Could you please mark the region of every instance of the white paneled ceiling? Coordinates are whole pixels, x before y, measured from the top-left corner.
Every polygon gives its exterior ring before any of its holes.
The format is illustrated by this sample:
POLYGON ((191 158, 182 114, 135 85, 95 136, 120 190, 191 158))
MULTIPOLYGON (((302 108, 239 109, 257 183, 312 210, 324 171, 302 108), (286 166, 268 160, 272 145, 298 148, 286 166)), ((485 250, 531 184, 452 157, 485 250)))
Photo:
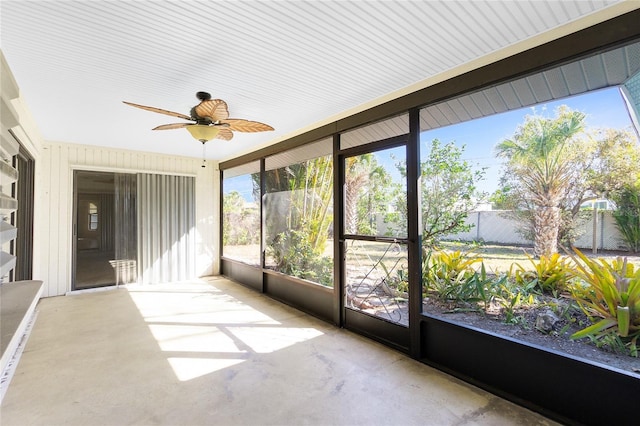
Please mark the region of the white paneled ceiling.
MULTIPOLYGON (((46 140, 200 157, 202 147, 184 130, 150 131, 154 126, 177 121, 169 117, 123 105, 124 100, 188 114, 197 101, 194 94, 201 89, 228 102, 231 116, 266 122, 277 130, 257 134, 237 133, 232 141, 215 141, 208 144, 208 159, 226 159, 278 141, 392 97, 409 87, 431 81, 484 58, 512 54, 527 47, 525 42, 540 43, 590 25, 639 7, 640 2, 566 0, 558 1, 274 1, 57 1, 1 0, 1 48, 21 90, 21 94, 46 140)), ((495 93, 508 102, 510 93, 495 93)))

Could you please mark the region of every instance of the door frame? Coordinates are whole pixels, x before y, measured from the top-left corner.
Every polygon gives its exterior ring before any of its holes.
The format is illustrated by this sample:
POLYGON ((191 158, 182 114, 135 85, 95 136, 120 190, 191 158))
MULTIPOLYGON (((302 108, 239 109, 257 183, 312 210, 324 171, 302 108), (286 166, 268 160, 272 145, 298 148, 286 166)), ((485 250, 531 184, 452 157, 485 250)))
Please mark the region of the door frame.
MULTIPOLYGON (((336 235, 336 250, 337 288, 340 317, 340 325, 348 329, 390 346, 405 353, 411 353, 413 349, 411 334, 412 325, 411 304, 416 292, 410 292, 408 305, 409 311, 409 326, 404 326, 385 319, 351 309, 346 306, 346 300, 344 296, 346 287, 346 240, 376 241, 393 243, 395 241, 407 245, 407 251, 413 250, 409 237, 377 237, 345 233, 344 220, 346 201, 344 192, 346 177, 345 162, 346 158, 405 146, 405 156, 408 165, 410 150, 410 134, 404 134, 385 139, 340 150, 339 141, 335 145, 335 192, 334 196, 337 208, 334 217, 334 223, 336 235)), ((409 209, 409 175, 407 175, 407 212, 409 209)), ((409 287, 420 285, 410 278, 409 287)), ((409 260, 413 257, 409 254, 409 260)))
MULTIPOLYGON (((72 243, 71 247, 72 251, 71 256, 72 260, 71 271, 71 276, 70 291, 77 291, 90 290, 100 288, 116 286, 116 276, 114 270, 113 280, 112 284, 97 285, 78 288, 77 286, 78 250, 78 221, 79 195, 80 195, 78 186, 79 182, 78 177, 79 173, 98 173, 107 174, 115 176, 118 172, 114 171, 104 170, 74 169, 72 171, 72 205, 72 243)), ((116 220, 114 211, 113 221, 116 220)), ((114 188, 114 197, 115 195, 115 186, 114 188)))

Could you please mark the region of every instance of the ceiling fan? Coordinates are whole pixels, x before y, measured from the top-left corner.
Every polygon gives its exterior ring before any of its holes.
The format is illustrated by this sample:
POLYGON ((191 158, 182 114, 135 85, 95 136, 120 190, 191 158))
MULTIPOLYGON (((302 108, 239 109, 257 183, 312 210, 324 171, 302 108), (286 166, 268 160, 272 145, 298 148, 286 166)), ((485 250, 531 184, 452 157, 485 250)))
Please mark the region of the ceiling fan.
POLYGON ((271 131, 275 129, 267 124, 243 119, 229 118, 228 106, 225 101, 218 99, 211 99, 209 92, 196 92, 196 96, 201 102, 192 108, 189 115, 154 107, 137 104, 125 101, 122 101, 128 105, 150 111, 175 117, 190 121, 187 123, 176 123, 160 125, 151 130, 165 130, 185 128, 190 132, 193 137, 203 143, 203 157, 204 155, 204 144, 208 141, 214 139, 231 140, 233 137, 233 131, 246 132, 254 132, 271 131))

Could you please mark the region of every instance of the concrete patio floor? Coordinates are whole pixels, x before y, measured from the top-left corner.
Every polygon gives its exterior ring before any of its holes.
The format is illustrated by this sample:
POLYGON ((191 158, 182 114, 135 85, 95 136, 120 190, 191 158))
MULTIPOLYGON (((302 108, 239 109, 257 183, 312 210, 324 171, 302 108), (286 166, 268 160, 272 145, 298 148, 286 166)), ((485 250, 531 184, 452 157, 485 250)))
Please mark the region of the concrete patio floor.
POLYGON ((551 420, 449 376, 379 344, 316 319, 221 277, 212 277, 187 283, 139 286, 44 299, 39 302, 35 324, 0 409, 1 425, 239 425, 553 425, 551 420))

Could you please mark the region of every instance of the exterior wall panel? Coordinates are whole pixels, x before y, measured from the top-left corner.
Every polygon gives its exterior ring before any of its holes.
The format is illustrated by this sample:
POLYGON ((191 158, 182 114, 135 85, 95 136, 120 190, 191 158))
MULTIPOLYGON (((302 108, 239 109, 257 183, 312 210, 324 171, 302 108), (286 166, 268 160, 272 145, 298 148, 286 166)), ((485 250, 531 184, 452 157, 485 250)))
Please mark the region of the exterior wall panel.
MULTIPOLYGON (((516 220, 507 216, 507 211, 477 211, 469 213, 465 223, 473 226, 469 231, 446 235, 444 239, 460 241, 481 241, 488 243, 511 245, 532 246, 534 242, 523 237, 519 231, 522 224, 516 220)), ((617 227, 611 211, 599 211, 596 226, 596 241, 598 250, 624 250, 625 246, 623 237, 617 227)), ((587 212, 589 216, 577 221, 576 228, 577 237, 573 243, 575 247, 582 249, 591 249, 593 245, 593 235, 594 229, 592 212, 587 212)), ((379 229, 383 229, 387 224, 379 223, 379 229)))
POLYGON ((200 159, 181 157, 64 143, 45 143, 38 163, 36 197, 40 201, 36 207, 36 225, 40 235, 34 256, 34 277, 44 281, 43 297, 61 295, 71 290, 73 249, 73 170, 90 170, 133 173, 139 172, 193 176, 196 178, 196 274, 200 276, 218 274, 217 247, 217 239, 219 215, 217 211, 218 200, 215 191, 218 172, 216 162, 209 161, 206 168, 202 168, 200 159))

